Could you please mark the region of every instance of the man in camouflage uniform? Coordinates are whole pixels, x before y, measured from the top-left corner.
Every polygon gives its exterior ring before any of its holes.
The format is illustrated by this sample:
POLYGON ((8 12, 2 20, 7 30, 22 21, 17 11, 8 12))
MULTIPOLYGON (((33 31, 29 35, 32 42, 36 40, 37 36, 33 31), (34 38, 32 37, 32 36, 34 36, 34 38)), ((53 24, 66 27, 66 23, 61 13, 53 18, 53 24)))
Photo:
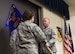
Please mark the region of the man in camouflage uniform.
MULTIPOLYGON (((21 22, 17 29, 15 29, 12 33, 12 35, 10 41, 10 45, 13 50, 13 54, 39 54, 39 49, 38 42, 41 44, 45 45, 46 40, 47 42, 46 37, 43 32, 40 28, 40 26, 39 28, 36 24, 32 23, 34 22, 34 15, 32 11, 30 10, 26 10, 23 15, 23 22, 21 22)), ((42 45, 42 47, 43 47, 43 46, 42 45)))
POLYGON ((48 18, 44 18, 43 21, 44 29, 43 30, 45 34, 48 41, 48 44, 47 44, 53 52, 55 54, 56 54, 57 50, 56 49, 55 43, 56 39, 56 35, 54 31, 50 26, 50 24, 49 26, 50 22, 48 18))

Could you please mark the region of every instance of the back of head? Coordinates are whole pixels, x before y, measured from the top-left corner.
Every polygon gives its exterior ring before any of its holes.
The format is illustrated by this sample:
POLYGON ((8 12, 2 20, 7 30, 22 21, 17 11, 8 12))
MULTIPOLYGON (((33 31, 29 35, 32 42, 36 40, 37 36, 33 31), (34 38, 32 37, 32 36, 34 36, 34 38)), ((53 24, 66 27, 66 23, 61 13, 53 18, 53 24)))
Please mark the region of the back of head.
POLYGON ((24 11, 23 16, 23 22, 27 20, 29 20, 34 16, 34 12, 30 9, 28 9, 24 11))

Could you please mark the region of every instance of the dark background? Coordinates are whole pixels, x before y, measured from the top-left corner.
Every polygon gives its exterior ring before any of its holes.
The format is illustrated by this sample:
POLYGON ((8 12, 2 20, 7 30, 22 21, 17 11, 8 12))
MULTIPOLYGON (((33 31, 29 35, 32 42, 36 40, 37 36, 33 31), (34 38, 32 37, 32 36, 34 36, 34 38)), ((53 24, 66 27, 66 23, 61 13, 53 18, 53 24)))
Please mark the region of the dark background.
POLYGON ((32 3, 25 0, 0 0, 0 54, 12 54, 11 49, 9 45, 10 35, 9 37, 9 32, 8 28, 5 28, 4 25, 6 21, 9 11, 10 8, 12 3, 14 3, 16 6, 20 11, 22 14, 24 12, 26 8, 31 8, 35 13, 35 23, 39 25, 40 26, 41 25, 40 22, 40 15, 39 17, 40 11, 39 12, 40 8, 41 7, 39 7, 34 4, 32 4, 32 3))

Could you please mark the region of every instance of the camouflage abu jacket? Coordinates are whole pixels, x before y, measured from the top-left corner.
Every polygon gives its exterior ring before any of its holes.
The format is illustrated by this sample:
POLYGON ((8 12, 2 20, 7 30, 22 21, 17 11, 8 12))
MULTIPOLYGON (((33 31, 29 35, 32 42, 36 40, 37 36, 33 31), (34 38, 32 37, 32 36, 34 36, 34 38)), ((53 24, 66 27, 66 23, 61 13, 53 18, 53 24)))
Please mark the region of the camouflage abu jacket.
POLYGON ((50 45, 50 47, 53 52, 57 52, 57 50, 55 44, 56 40, 57 40, 55 31, 53 29, 53 27, 52 29, 49 25, 49 27, 43 29, 44 34, 45 32, 46 38, 48 41, 50 45))
POLYGON ((21 22, 17 29, 15 29, 12 33, 12 35, 10 39, 10 45, 14 52, 15 50, 17 54, 39 54, 38 50, 39 52, 38 47, 38 46, 37 42, 42 43, 46 40, 46 38, 44 34, 40 28, 35 24, 28 21, 24 22, 21 22))

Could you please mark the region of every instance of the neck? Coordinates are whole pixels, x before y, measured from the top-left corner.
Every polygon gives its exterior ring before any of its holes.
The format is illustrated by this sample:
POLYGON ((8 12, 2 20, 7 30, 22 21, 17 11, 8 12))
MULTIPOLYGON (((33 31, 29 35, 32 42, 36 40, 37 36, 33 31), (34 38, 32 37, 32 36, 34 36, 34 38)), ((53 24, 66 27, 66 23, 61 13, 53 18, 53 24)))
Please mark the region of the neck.
POLYGON ((31 22, 32 22, 32 20, 28 20, 31 22))

